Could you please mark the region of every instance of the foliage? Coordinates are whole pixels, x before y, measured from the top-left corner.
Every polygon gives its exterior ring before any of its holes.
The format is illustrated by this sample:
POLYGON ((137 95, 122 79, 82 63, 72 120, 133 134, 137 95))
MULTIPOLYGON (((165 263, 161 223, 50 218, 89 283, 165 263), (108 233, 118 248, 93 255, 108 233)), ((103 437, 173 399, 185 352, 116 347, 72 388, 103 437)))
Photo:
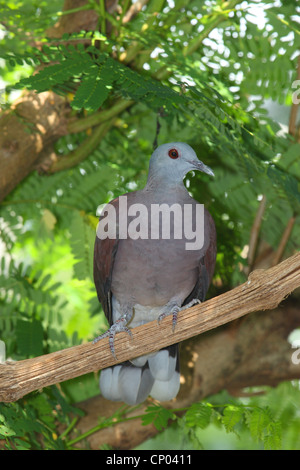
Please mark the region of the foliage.
POLYGON ((64 440, 72 423, 69 416, 73 413, 77 417, 82 415, 82 411, 68 404, 56 387, 52 387, 41 393, 33 394, 24 400, 9 405, 5 404, 0 404, 0 439, 5 440, 4 448, 12 450, 37 450, 42 449, 63 450, 65 447, 64 440), (57 435, 57 429, 58 424, 66 426, 64 433, 57 435))
MULTIPOLYGON (((61 11, 63 1, 42 2, 30 1, 0 2, 2 22, 0 71, 7 89, 0 102, 8 109, 17 90, 55 91, 70 103, 72 117, 82 121, 92 116, 97 127, 97 116, 123 101, 128 104, 108 133, 78 165, 46 176, 33 172, 2 202, 0 216, 0 334, 5 341, 7 356, 17 360, 51 352, 92 338, 105 328, 105 321, 96 297, 92 279, 92 253, 98 206, 125 192, 142 187, 146 180, 148 161, 159 124, 158 143, 180 139, 191 144, 201 159, 215 170, 215 180, 203 175, 187 176, 185 183, 196 199, 203 202, 213 214, 219 235, 216 275, 209 296, 244 281, 245 248, 249 243, 251 229, 262 194, 267 197, 267 207, 259 236, 268 248, 276 250, 288 221, 293 214, 298 218, 286 247, 286 255, 298 249, 300 236, 299 145, 269 114, 268 105, 270 99, 285 106, 291 106, 299 47, 299 31, 295 16, 295 1, 275 2, 251 2, 211 0, 200 2, 151 0, 129 23, 123 23, 119 12, 102 14, 103 3, 91 0, 78 9, 95 9, 99 14, 97 31, 78 31, 50 39, 46 31, 67 13, 61 11)), ((235 434, 245 433, 266 448, 280 448, 282 435, 283 448, 300 448, 294 430, 298 424, 295 410, 284 409, 281 416, 276 415, 282 402, 278 391, 277 406, 270 407, 272 393, 268 391, 266 403, 231 400, 215 404, 213 400, 192 405, 182 417, 153 403, 143 418, 144 423, 153 422, 160 432, 172 420, 194 446, 200 447, 199 431, 213 424, 235 434)), ((69 404, 85 399, 99 392, 95 380, 89 376, 62 385, 63 396, 54 388, 27 397, 16 404, 0 406, 1 431, 9 448, 62 448, 66 445, 56 428, 58 421, 71 426, 69 404), (56 403, 62 406, 58 413, 56 403)), ((55 152, 63 158, 85 145, 94 129, 88 126, 59 138, 55 145, 55 152)), ((287 388, 287 393, 292 397, 295 389, 287 388)), ((114 420, 125 419, 123 411, 114 420)), ((126 10, 131 2, 120 2, 126 10)), ((112 425, 111 419, 99 425, 112 425)))
MULTIPOLYGON (((177 409, 169 410, 158 404, 152 404, 146 409, 145 413, 127 418, 126 416, 133 408, 126 406, 121 406, 111 417, 99 419, 98 425, 82 434, 77 433, 76 437, 71 437, 71 431, 76 430, 76 423, 78 419, 82 415, 82 411, 68 403, 66 399, 56 387, 52 387, 40 393, 35 393, 11 405, 0 404, 0 439, 5 440, 5 448, 21 450, 30 449, 49 449, 58 450, 75 448, 77 444, 85 441, 88 436, 98 431, 127 420, 142 420, 143 426, 153 423, 158 430, 167 432, 172 420, 171 429, 177 429, 177 444, 180 448, 203 449, 203 432, 213 425, 226 434, 233 434, 237 440, 244 440, 246 435, 252 438, 256 448, 268 450, 293 448, 299 440, 298 432, 299 420, 295 403, 281 402, 281 407, 279 411, 277 401, 288 393, 295 401, 299 399, 299 390, 291 384, 285 383, 270 392, 271 401, 266 394, 266 400, 269 404, 258 404, 256 398, 244 399, 237 399, 223 393, 214 397, 212 401, 206 401, 195 403, 187 409, 177 409), (292 425, 288 431, 284 427, 284 421, 288 417, 292 425), (226 399, 230 401, 224 403, 226 399)), ((163 440, 163 433, 158 438, 163 440)), ((157 442, 157 437, 151 441, 157 442)))
POLYGON ((164 428, 164 432, 139 447, 139 449, 164 449, 164 435, 169 435, 175 449, 203 449, 204 444, 211 449, 219 449, 214 440, 214 434, 218 433, 222 448, 278 450, 278 449, 291 450, 299 447, 299 418, 297 408, 299 393, 298 385, 284 382, 274 389, 263 388, 264 394, 257 396, 250 389, 248 398, 235 398, 224 392, 194 404, 186 410, 180 409, 167 410, 160 406, 150 407, 146 411, 143 421, 147 423, 153 421, 160 431, 164 428), (172 426, 169 425, 168 419, 172 419, 172 426), (211 439, 207 437, 213 431, 211 439), (289 426, 285 425, 289 419, 289 426), (286 400, 287 395, 290 399, 286 400))

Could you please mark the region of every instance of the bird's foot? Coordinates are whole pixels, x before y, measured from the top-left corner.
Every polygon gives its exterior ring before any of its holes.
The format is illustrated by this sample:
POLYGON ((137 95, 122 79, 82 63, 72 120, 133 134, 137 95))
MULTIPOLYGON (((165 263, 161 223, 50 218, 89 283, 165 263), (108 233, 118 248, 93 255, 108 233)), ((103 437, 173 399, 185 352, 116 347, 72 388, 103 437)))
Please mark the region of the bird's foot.
POLYGON ((181 310, 185 310, 193 306, 194 305, 199 304, 202 302, 198 299, 194 299, 187 304, 182 307, 181 306, 181 310))
POLYGON ((120 317, 104 334, 100 335, 93 340, 93 344, 104 338, 108 336, 109 338, 109 344, 111 352, 115 359, 117 360, 117 358, 115 352, 114 342, 115 340, 115 336, 117 333, 125 331, 132 338, 132 334, 130 330, 126 325, 128 324, 128 319, 126 314, 120 317))
POLYGON ((167 304, 163 311, 158 317, 158 324, 166 317, 170 315, 172 315, 172 330, 174 333, 177 322, 178 314, 179 312, 187 309, 196 304, 200 303, 202 302, 198 299, 194 299, 182 307, 178 306, 178 305, 173 303, 167 304))

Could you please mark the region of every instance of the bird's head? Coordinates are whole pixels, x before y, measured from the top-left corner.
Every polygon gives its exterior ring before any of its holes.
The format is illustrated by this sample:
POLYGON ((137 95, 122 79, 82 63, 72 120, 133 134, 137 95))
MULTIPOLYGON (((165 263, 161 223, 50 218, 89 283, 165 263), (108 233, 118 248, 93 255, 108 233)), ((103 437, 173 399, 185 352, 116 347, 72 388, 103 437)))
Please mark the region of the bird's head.
POLYGON ((182 182, 186 174, 191 171, 197 170, 208 174, 214 176, 213 171, 201 161, 197 157, 196 153, 188 144, 180 142, 173 142, 171 143, 163 144, 156 148, 151 157, 149 165, 149 172, 148 181, 155 179, 164 180, 165 184, 177 184, 182 182))

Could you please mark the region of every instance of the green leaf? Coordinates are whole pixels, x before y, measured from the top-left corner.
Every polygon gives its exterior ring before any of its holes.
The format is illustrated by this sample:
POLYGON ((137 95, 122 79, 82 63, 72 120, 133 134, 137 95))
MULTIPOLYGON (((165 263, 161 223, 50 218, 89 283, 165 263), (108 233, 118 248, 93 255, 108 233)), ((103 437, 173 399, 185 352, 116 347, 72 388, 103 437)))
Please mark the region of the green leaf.
POLYGON ((18 347, 20 354, 26 357, 32 356, 34 357, 39 356, 43 354, 43 329, 42 325, 40 321, 34 319, 30 321, 26 321, 19 319, 16 325, 16 339, 18 347))
POLYGON ((279 449, 281 446, 281 424, 273 419, 272 414, 269 407, 256 407, 253 409, 248 409, 245 414, 246 422, 252 436, 256 440, 260 440, 263 442, 266 449, 279 449))
POLYGON ((282 445, 282 426, 280 422, 271 422, 267 427, 266 432, 268 433, 264 436, 263 440, 265 450, 277 450, 281 449, 282 445))
POLYGON ((15 445, 17 450, 27 450, 31 449, 31 443, 21 439, 17 438, 14 441, 14 445, 15 445))
POLYGON ((147 425, 153 423, 156 428, 160 431, 168 426, 168 421, 176 419, 176 415, 172 411, 167 409, 160 405, 153 404, 146 408, 145 414, 142 418, 143 425, 147 425))
POLYGON ((246 414, 246 422, 249 428, 251 434, 254 439, 259 440, 263 438, 265 430, 267 426, 270 422, 270 418, 269 413, 265 408, 259 408, 257 407, 252 410, 248 410, 246 414))
POLYGON ((233 431, 234 426, 242 419, 244 412, 244 411, 243 407, 240 407, 236 405, 229 405, 225 407, 222 418, 221 420, 224 425, 227 432, 229 432, 233 431))
POLYGON ((16 434, 13 429, 5 425, 0 425, 0 435, 2 438, 9 437, 16 435, 16 434))
POLYGON ((192 427, 196 426, 202 429, 206 428, 210 423, 212 415, 213 409, 210 403, 202 402, 198 403, 193 403, 186 413, 186 422, 187 426, 192 427))
POLYGON ((112 88, 112 84, 116 77, 115 70, 112 59, 108 59, 102 66, 92 66, 88 75, 85 75, 81 83, 71 104, 73 108, 78 109, 84 108, 85 110, 96 111, 101 106, 108 96, 112 88))
POLYGON ((78 279, 92 278, 93 274, 93 250, 96 233, 94 227, 91 225, 90 220, 85 214, 81 214, 77 211, 73 216, 70 226, 71 244, 72 251, 76 259, 76 263, 74 266, 74 271, 78 279))
POLYGON ((84 70, 87 74, 89 69, 93 64, 91 60, 87 54, 80 55, 79 53, 74 53, 58 64, 46 66, 38 73, 28 78, 23 79, 17 83, 18 87, 22 87, 39 92, 47 91, 56 85, 65 82, 69 79, 77 75, 81 75, 84 70))

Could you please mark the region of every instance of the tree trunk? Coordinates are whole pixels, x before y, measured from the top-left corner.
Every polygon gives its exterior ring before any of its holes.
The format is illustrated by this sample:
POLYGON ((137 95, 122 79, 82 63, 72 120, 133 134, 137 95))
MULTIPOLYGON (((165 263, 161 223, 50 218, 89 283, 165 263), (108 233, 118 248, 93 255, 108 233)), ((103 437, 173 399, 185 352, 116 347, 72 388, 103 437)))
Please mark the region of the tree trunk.
MULTIPOLYGON (((0 202, 24 179, 37 167, 42 168, 45 160, 48 166, 57 159, 53 150, 53 145, 58 138, 68 133, 67 119, 71 109, 66 99, 50 91, 42 93, 26 92, 12 105, 11 109, 4 112, 0 118, 0 166, 1 170, 0 179, 0 202)), ((47 32, 49 37, 60 37, 65 33, 70 33, 83 30, 92 30, 97 28, 98 14, 93 10, 85 10, 62 16, 57 24, 47 32)), ((63 9, 65 11, 78 8, 86 4, 88 0, 66 0, 63 9)), ((112 8, 115 2, 110 0, 106 3, 108 8, 112 8)))
POLYGON ((21 181, 27 177, 30 172, 34 170, 35 165, 40 156, 46 149, 50 150, 53 144, 58 138, 66 133, 66 115, 69 110, 69 106, 64 99, 52 92, 46 92, 38 94, 31 92, 29 93, 24 93, 14 104, 10 110, 3 113, 0 119, 0 166, 1 170, 0 179, 0 201, 4 199, 21 181))

